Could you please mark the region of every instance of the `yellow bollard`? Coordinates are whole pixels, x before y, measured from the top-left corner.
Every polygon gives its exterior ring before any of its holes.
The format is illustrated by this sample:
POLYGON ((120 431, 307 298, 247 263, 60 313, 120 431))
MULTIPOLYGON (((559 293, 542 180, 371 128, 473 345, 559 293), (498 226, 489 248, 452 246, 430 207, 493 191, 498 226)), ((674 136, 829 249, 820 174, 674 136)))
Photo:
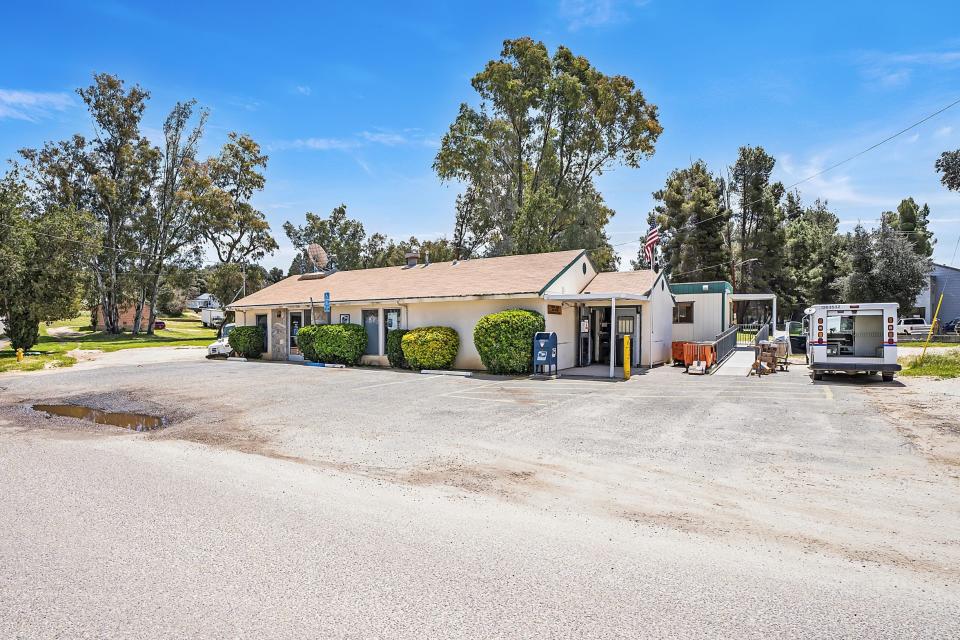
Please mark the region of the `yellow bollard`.
POLYGON ((624 351, 623 356, 624 368, 623 366, 624 374, 624 379, 626 380, 630 379, 631 375, 631 336, 625 334, 624 339, 624 351))
POLYGON ((23 361, 24 357, 24 352, 23 348, 18 348, 16 351, 16 359, 18 363, 23 361))

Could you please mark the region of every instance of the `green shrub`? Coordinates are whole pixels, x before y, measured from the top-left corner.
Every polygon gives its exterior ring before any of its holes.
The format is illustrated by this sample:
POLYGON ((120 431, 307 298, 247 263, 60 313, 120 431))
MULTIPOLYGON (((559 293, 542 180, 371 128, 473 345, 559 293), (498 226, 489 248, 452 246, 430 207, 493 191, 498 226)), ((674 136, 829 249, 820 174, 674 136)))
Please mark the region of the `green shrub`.
POLYGON ((434 326, 417 328, 409 331, 402 337, 401 342, 403 354, 412 369, 450 369, 453 365, 459 350, 459 337, 456 331, 449 327, 434 326))
POLYGON ((408 331, 404 329, 395 329, 388 332, 387 337, 386 349, 389 362, 392 367, 399 368, 409 368, 409 364, 404 356, 402 348, 402 338, 408 331))
POLYGON ((520 374, 532 371, 532 343, 535 332, 544 331, 545 323, 542 315, 534 311, 518 309, 511 309, 483 316, 477 323, 474 330, 474 343, 484 365, 489 372, 497 374, 520 374))
POLYGON ((364 328, 356 324, 333 324, 329 325, 309 325, 300 329, 297 337, 298 345, 304 357, 314 362, 335 363, 351 365, 358 363, 365 350, 367 338, 364 328))
POLYGON ((265 332, 261 327, 255 326, 237 326, 232 329, 228 336, 228 342, 231 348, 238 354, 247 358, 260 358, 262 352, 265 336, 265 332))

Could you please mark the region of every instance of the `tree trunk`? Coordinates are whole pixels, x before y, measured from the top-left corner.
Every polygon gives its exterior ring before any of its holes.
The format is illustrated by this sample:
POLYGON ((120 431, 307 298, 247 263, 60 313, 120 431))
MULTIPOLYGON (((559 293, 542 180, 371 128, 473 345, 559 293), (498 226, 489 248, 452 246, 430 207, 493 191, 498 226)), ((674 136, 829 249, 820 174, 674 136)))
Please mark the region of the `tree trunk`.
POLYGON ((155 277, 151 287, 149 313, 149 324, 147 328, 147 335, 154 335, 154 328, 157 316, 156 311, 160 280, 162 279, 158 268, 158 272, 155 277))

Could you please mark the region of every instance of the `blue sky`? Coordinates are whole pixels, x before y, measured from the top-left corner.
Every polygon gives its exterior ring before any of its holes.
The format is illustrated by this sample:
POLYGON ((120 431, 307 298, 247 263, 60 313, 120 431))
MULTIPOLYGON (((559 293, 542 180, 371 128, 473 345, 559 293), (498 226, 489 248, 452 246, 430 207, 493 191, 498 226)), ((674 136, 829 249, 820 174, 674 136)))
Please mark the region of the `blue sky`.
MULTIPOLYGON (((111 72, 152 91, 145 126, 153 137, 174 101, 193 97, 212 111, 202 153, 213 154, 233 129, 251 134, 268 152, 267 188, 255 201, 268 217, 283 248, 263 263, 287 268, 293 252, 280 227, 285 220, 301 223, 305 211, 325 213, 342 202, 372 232, 426 238, 451 233, 456 185, 442 185, 430 169, 440 139, 463 101, 477 101, 468 80, 497 54, 504 39, 528 34, 553 48, 562 43, 606 73, 629 75, 660 110, 664 131, 653 158, 638 169, 615 169, 598 180, 602 192, 617 214, 608 229, 615 244, 633 241, 643 232, 652 197, 671 170, 703 157, 715 172, 732 163, 741 144, 763 145, 778 161, 775 177, 790 184, 862 149, 960 97, 960 6, 955 2, 821 2, 783 3, 564 0, 560 2, 313 3, 311 8, 284 8, 269 2, 90 2, 22 2, 6 8, 0 80, 0 158, 11 158, 19 148, 89 130, 88 119, 73 89, 87 85, 94 72, 111 72)), ((910 133, 800 187, 805 200, 827 198, 848 231, 859 219, 868 225, 908 195, 930 204, 937 241, 935 259, 950 261, 960 230, 960 194, 945 191, 932 167, 941 150, 960 148, 960 104, 910 133)), ((618 247, 625 259, 636 254, 635 243, 618 247)))

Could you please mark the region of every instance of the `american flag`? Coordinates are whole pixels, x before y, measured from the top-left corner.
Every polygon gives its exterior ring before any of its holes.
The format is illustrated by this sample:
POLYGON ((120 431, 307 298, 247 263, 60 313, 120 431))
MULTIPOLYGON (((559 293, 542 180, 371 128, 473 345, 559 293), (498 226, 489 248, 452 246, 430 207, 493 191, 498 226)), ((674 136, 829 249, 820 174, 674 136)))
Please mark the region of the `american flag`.
POLYGON ((652 225, 647 234, 644 244, 644 250, 648 263, 653 267, 653 249, 658 244, 660 237, 658 225, 652 225))

